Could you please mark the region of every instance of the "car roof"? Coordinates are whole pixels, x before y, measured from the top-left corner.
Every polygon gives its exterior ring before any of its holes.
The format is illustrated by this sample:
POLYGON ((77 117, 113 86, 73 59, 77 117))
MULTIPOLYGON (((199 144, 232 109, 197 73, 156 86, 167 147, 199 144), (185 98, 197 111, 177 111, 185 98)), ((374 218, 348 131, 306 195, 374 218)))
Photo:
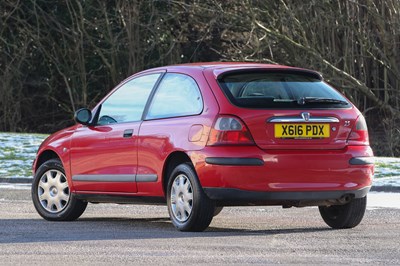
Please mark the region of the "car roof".
POLYGON ((291 67, 281 65, 271 64, 256 63, 248 62, 199 62, 197 63, 191 63, 176 65, 177 66, 195 67, 210 68, 214 69, 229 68, 233 68, 252 67, 273 68, 279 67, 280 68, 289 68, 291 67))
POLYGON ((282 65, 274 64, 254 63, 250 62, 198 62, 196 63, 191 63, 172 65, 159 67, 150 69, 140 72, 141 73, 147 73, 157 71, 169 71, 167 72, 179 71, 191 73, 196 72, 204 72, 202 71, 212 72, 215 78, 219 76, 224 73, 248 69, 255 69, 278 70, 287 70, 303 72, 315 75, 322 79, 322 77, 320 73, 311 70, 300 68, 282 65))
POLYGON ((224 69, 228 68, 229 69, 233 68, 237 69, 253 67, 256 68, 285 68, 289 69, 293 67, 273 64, 254 63, 248 62, 198 62, 196 63, 190 63, 180 64, 165 66, 149 69, 150 70, 165 69, 177 68, 206 69, 224 69))

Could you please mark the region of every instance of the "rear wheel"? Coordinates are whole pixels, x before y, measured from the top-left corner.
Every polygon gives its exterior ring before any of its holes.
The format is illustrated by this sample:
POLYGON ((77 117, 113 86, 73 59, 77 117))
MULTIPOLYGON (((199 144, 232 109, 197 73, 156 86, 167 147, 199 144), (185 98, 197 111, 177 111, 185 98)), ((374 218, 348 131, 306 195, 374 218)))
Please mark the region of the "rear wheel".
POLYGON ((366 196, 362 198, 355 199, 344 205, 320 206, 319 209, 321 215, 326 224, 335 229, 339 229, 352 228, 356 226, 360 223, 363 218, 366 208, 367 198, 366 196))
POLYGON ((87 203, 77 199, 70 192, 68 182, 66 178, 64 169, 61 162, 57 159, 51 159, 42 164, 37 170, 33 180, 31 193, 34 205, 37 211, 44 219, 54 221, 65 221, 74 220, 81 216, 85 209, 86 209, 87 203))
POLYGON ((181 231, 204 231, 210 224, 214 214, 215 203, 206 196, 198 180, 196 173, 190 164, 185 163, 177 166, 172 172, 169 178, 167 189, 167 201, 168 209, 171 220, 175 227, 181 231))
POLYGON ((223 207, 215 207, 213 215, 214 217, 218 215, 219 213, 220 215, 221 210, 222 212, 223 207))

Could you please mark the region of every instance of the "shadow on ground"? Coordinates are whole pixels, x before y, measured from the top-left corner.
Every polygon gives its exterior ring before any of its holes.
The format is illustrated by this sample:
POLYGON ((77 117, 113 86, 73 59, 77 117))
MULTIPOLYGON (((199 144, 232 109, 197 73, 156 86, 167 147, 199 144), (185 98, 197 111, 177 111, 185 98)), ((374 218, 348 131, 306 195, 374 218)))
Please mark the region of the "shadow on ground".
POLYGON ((72 222, 51 222, 40 219, 4 219, 0 220, 0 243, 25 243, 65 241, 112 240, 169 238, 206 237, 217 237, 255 235, 275 235, 286 234, 309 233, 332 230, 325 227, 303 228, 279 229, 272 229, 254 230, 229 228, 209 227, 205 232, 181 232, 175 229, 168 218, 141 218, 137 219, 117 218, 82 218, 72 222))

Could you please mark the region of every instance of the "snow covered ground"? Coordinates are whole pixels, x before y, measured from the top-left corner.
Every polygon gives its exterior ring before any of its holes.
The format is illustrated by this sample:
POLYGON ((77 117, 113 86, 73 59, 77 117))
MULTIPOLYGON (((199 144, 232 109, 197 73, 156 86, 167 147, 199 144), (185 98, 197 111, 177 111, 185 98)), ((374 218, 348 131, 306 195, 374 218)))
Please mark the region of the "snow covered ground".
POLYGON ((382 157, 376 157, 375 160, 375 174, 374 185, 377 186, 385 186, 400 187, 400 158, 382 157))
MULTIPOLYGON (((40 144, 47 136, 42 134, 28 134, 6 133, 0 133, 0 181, 7 181, 21 179, 22 181, 31 178, 31 166, 37 150, 40 144)), ((396 158, 376 157, 374 187, 392 187, 399 188, 398 191, 400 191, 400 158, 396 158)))
POLYGON ((381 208, 393 208, 400 209, 400 193, 395 193, 375 192, 371 192, 368 194, 367 205, 368 209, 381 208))
POLYGON ((0 133, 0 178, 22 178, 31 177, 31 166, 36 153, 38 148, 41 143, 48 135, 34 134, 28 134, 6 133, 0 133))

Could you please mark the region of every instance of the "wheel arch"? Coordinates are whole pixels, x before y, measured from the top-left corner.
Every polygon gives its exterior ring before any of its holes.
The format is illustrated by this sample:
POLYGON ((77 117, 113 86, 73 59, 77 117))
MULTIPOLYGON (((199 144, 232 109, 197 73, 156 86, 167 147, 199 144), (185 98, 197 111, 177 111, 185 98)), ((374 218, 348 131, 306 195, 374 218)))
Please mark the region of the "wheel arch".
POLYGON ((36 173, 37 170, 42 164, 51 159, 58 159, 62 162, 61 158, 60 157, 55 151, 51 150, 45 150, 38 156, 36 164, 34 169, 36 173))
POLYGON ((165 161, 162 176, 163 180, 162 181, 164 195, 167 195, 166 191, 168 183, 169 177, 169 176, 176 166, 183 163, 189 163, 193 164, 190 158, 185 152, 181 151, 174 151, 169 155, 165 161))

